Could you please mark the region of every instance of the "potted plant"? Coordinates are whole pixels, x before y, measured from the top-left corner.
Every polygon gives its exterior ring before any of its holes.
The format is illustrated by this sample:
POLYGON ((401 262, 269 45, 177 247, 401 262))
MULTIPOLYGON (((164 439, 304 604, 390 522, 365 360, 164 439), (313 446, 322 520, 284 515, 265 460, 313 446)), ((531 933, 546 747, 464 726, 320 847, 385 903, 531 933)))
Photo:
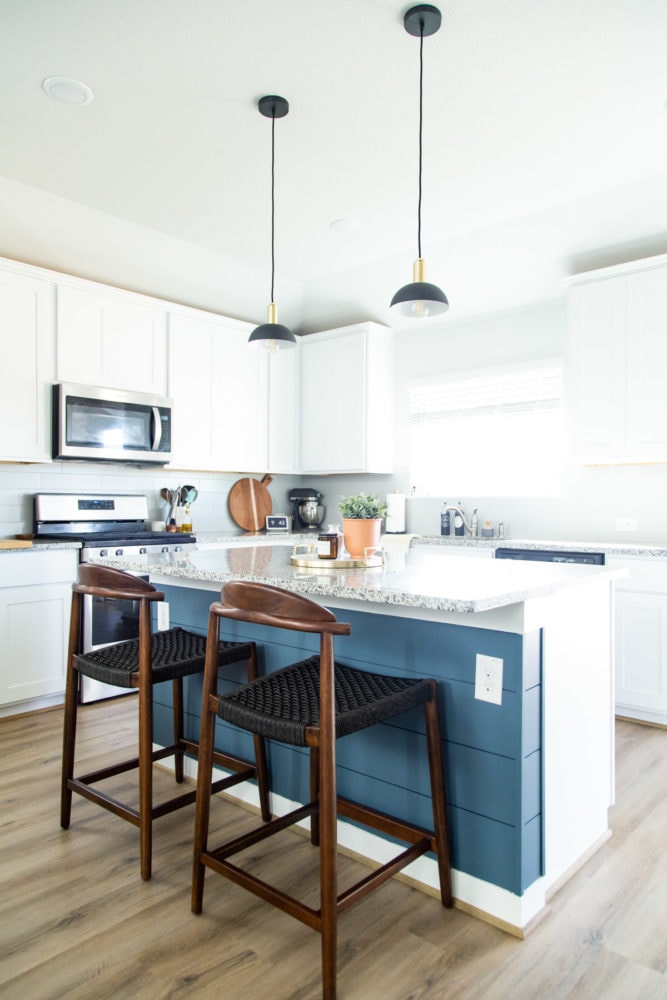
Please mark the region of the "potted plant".
POLYGON ((341 497, 338 506, 342 521, 345 548, 352 559, 361 559, 374 554, 379 544, 382 520, 387 512, 387 504, 377 496, 360 492, 359 494, 341 497))

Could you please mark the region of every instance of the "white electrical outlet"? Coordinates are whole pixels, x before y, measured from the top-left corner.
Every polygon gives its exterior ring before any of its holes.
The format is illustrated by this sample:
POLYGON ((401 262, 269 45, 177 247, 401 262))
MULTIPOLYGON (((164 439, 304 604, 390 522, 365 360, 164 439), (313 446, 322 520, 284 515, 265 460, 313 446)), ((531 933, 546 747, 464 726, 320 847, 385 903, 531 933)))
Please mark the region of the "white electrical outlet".
POLYGON ((476 653, 475 698, 481 700, 500 705, 502 701, 503 659, 476 653))
POLYGON ((169 606, 168 602, 159 602, 157 605, 157 627, 160 631, 169 629, 169 606))
POLYGON ((638 523, 636 517, 616 517, 616 531, 637 531, 638 523))

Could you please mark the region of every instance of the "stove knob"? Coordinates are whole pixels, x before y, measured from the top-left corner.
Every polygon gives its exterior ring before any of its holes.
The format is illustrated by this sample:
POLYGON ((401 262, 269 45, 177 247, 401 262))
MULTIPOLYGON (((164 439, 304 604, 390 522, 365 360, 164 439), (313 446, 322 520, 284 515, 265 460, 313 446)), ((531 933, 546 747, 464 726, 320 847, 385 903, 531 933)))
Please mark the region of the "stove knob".
POLYGON ((99 557, 104 558, 108 556, 108 550, 104 548, 101 548, 99 552, 99 557))
POLYGON ((142 547, 139 548, 139 554, 146 554, 148 550, 147 549, 147 548, 142 546, 142 547))
POLYGON ((118 556, 122 556, 123 554, 123 549, 121 548, 115 550, 115 555, 118 556))
POLYGON ((163 553, 171 551, 170 550, 170 546, 167 545, 163 545, 161 549, 162 554, 163 553))
POLYGON ((183 550, 183 549, 182 545, 178 545, 174 546, 174 552, 179 552, 183 550))

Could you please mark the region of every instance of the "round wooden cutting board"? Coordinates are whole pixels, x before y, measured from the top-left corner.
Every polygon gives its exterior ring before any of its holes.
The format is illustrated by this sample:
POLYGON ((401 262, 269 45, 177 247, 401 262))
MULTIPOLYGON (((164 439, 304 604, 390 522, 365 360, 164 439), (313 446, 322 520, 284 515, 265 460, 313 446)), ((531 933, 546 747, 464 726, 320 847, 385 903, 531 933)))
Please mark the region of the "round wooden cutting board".
POLYGON ((266 524, 265 518, 272 513, 272 501, 267 487, 272 482, 272 477, 266 474, 261 481, 247 477, 236 482, 232 487, 229 494, 228 503, 230 514, 235 523, 246 531, 257 531, 265 528, 266 524))

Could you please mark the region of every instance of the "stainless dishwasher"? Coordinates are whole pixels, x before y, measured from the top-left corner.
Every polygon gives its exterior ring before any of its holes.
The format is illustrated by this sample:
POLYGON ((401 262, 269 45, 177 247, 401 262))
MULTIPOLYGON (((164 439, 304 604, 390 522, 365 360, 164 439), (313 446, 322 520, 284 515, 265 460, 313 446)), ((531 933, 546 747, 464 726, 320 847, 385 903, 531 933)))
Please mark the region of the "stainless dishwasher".
POLYGON ((500 547, 495 550, 495 559, 508 559, 562 563, 571 563, 597 565, 605 565, 605 554, 601 552, 575 551, 567 551, 559 550, 500 547))

